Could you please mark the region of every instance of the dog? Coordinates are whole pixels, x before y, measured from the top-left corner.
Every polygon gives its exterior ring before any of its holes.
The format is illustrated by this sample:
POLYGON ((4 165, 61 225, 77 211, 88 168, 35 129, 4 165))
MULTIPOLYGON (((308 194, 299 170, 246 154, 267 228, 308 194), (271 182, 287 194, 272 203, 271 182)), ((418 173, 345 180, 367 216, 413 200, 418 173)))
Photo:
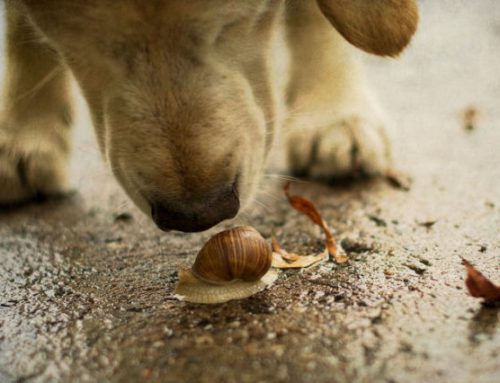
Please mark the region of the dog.
POLYGON ((118 181, 135 204, 163 230, 202 231, 234 216, 252 201, 277 132, 281 130, 291 173, 321 179, 329 179, 361 172, 370 175, 383 173, 389 165, 391 152, 383 115, 367 85, 353 51, 356 47, 376 55, 397 56, 410 42, 419 22, 416 0, 120 0, 6 0, 7 34, 5 90, 0 115, 0 204, 18 203, 42 195, 57 195, 68 191, 67 170, 72 109, 69 89, 70 73, 76 80, 88 104, 100 149, 118 181))

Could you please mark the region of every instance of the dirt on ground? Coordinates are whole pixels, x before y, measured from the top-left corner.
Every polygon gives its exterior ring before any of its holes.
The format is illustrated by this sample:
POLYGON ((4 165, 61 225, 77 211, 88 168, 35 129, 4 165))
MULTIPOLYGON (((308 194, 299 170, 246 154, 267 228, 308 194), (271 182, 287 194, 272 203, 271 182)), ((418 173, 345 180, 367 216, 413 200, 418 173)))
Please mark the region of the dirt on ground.
MULTIPOLYGON (((220 228, 201 234, 163 233, 133 207, 102 164, 84 110, 77 126, 73 174, 78 193, 69 198, 0 212, 0 382, 439 382, 498 382, 500 371, 499 309, 485 307, 465 291, 463 256, 497 284, 500 277, 500 3, 487 1, 422 2, 421 27, 410 49, 397 61, 364 56, 369 77, 392 121, 396 166, 414 179, 409 192, 397 188, 382 179, 326 184, 304 181, 293 184, 293 191, 315 201, 351 259, 341 266, 330 261, 309 269, 283 271, 274 286, 248 299, 210 306, 179 302, 173 294, 178 268, 190 265, 201 245, 220 228), (473 129, 463 114, 474 109, 473 129)), ((299 252, 322 249, 321 237, 304 216, 292 210, 281 192, 282 180, 271 173, 263 179, 265 187, 253 209, 245 213, 236 223, 254 225, 268 240, 274 232, 284 248, 299 252)))

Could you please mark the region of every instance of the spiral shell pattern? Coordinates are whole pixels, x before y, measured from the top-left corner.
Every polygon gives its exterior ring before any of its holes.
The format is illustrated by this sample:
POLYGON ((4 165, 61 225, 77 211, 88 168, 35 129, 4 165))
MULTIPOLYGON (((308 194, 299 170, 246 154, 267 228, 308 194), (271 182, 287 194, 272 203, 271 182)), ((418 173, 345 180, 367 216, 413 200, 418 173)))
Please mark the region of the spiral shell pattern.
POLYGON ((203 246, 198 255, 192 268, 192 273, 198 278, 208 283, 215 284, 224 284, 236 280, 241 280, 247 282, 254 282, 259 280, 270 269, 272 262, 272 249, 258 231, 248 226, 240 226, 235 228, 220 232, 214 236, 203 246))

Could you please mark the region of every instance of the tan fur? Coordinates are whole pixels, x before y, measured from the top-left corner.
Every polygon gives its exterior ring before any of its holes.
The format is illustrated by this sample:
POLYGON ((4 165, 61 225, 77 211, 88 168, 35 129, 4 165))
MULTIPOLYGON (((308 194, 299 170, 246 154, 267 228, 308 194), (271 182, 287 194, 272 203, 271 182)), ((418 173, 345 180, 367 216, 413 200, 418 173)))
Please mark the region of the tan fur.
POLYGON ((7 23, 7 56, 6 81, 0 119, 0 186, 0 202, 15 202, 32 197, 37 193, 55 194, 67 189, 66 169, 69 152, 69 126, 71 118, 70 104, 68 100, 67 77, 66 71, 60 63, 57 53, 47 46, 39 43, 39 38, 24 15, 15 7, 6 7, 7 23))
MULTIPOLYGON (((378 109, 371 98, 349 47, 328 23, 313 0, 291 0, 286 2, 273 0, 210 0, 179 0, 123 1, 101 0, 74 1, 56 0, 10 0, 6 2, 8 23, 7 80, 0 120, 0 182, 8 187, 0 190, 0 203, 22 200, 38 192, 49 193, 64 191, 66 187, 65 171, 69 149, 67 128, 70 105, 67 89, 67 69, 73 73, 89 106, 101 150, 118 180, 137 205, 149 215, 150 201, 159 200, 182 205, 194 200, 202 200, 215 189, 238 178, 239 195, 243 206, 252 199, 276 130, 284 123, 292 170, 322 177, 344 175, 362 168, 372 174, 387 167, 389 150, 378 109), (356 163, 352 162, 354 148, 356 152, 356 163)), ((354 6, 365 12, 370 2, 358 0, 354 6)), ((380 18, 380 6, 375 14, 380 18)))
POLYGON ((406 46, 415 32, 418 24, 418 10, 415 0, 317 0, 320 8, 328 19, 343 36, 352 44, 370 53, 392 56, 399 54, 406 46))

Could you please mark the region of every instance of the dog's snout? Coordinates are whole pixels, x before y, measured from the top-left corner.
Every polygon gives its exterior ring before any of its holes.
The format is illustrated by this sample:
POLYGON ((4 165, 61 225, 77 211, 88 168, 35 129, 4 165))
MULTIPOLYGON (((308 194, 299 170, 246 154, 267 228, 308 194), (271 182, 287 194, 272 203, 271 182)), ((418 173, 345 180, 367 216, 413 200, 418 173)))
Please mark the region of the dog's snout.
POLYGON ((203 197, 195 199, 182 199, 175 202, 162 202, 156 201, 151 203, 151 212, 153 220, 159 228, 165 231, 172 230, 176 230, 184 232, 197 232, 206 230, 224 220, 232 218, 237 214, 240 206, 240 202, 237 189, 235 183, 233 185, 203 197))

